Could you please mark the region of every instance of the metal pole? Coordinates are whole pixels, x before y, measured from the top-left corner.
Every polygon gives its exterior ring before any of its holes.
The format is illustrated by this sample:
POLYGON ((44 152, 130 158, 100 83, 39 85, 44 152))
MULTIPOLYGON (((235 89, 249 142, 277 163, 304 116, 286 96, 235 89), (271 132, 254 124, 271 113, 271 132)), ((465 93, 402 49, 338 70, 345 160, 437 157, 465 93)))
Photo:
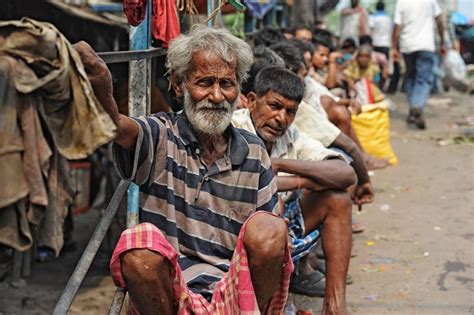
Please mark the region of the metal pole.
MULTIPOLYGON (((129 66, 129 117, 146 115, 150 111, 151 85, 151 59, 142 59, 144 60, 130 61, 129 66)), ((132 27, 130 34, 130 50, 145 50, 150 47, 151 39, 151 31, 150 27, 151 15, 151 5, 152 1, 147 1, 147 13, 144 21, 137 27, 132 27)), ((137 185, 133 183, 129 186, 128 195, 127 228, 133 227, 138 224, 138 207, 139 189, 137 185)))
MULTIPOLYGON (((211 16, 211 15, 214 10, 214 0, 207 0, 207 15, 208 17, 211 16)), ((208 27, 212 27, 213 25, 213 19, 210 19, 208 22, 208 27)))
POLYGON ((129 185, 130 181, 121 180, 112 198, 95 230, 93 235, 80 259, 63 292, 53 312, 53 315, 62 315, 67 313, 78 290, 90 267, 93 260, 101 244, 116 213, 118 207, 129 185))

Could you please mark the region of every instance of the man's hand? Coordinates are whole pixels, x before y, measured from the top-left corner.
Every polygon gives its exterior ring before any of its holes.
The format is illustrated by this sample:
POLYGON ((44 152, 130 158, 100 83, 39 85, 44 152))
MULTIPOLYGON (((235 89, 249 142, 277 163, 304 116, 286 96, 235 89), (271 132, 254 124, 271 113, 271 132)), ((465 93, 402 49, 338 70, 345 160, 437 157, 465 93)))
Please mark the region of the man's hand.
POLYGON ((368 182, 361 185, 356 186, 353 197, 352 198, 355 203, 355 204, 360 205, 367 203, 372 203, 374 200, 374 193, 372 185, 370 182, 368 182))
POLYGON ((392 58, 394 62, 396 61, 400 61, 400 53, 397 48, 392 48, 392 58))
POLYGON ((343 58, 343 54, 341 52, 337 51, 332 51, 334 52, 331 52, 328 59, 329 59, 329 63, 335 63, 337 62, 337 58, 343 58))
POLYGON ((139 132, 138 125, 126 116, 120 114, 113 96, 112 79, 110 72, 105 63, 86 42, 82 41, 72 46, 78 53, 83 63, 85 70, 95 94, 98 100, 104 109, 111 117, 117 127, 117 136, 114 141, 123 147, 123 148, 131 150, 135 148, 136 140, 139 132))
POLYGON ((441 43, 439 47, 439 52, 442 57, 444 57, 446 55, 447 51, 446 47, 444 43, 441 43))
POLYGON ((361 105, 357 100, 353 99, 351 99, 349 105, 349 109, 351 113, 355 115, 359 115, 362 111, 361 105))
POLYGON ((117 121, 119 113, 115 101, 111 102, 113 99, 112 79, 111 74, 105 63, 95 52, 89 44, 83 41, 81 41, 73 45, 74 48, 78 53, 82 61, 85 70, 95 94, 100 103, 115 122, 117 121))

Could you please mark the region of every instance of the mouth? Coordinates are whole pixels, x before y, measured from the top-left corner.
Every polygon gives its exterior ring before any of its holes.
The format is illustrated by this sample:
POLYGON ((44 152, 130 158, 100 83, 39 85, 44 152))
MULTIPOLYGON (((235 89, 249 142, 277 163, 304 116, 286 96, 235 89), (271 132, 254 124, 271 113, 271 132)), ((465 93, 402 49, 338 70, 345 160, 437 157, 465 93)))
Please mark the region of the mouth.
POLYGON ((284 133, 285 129, 283 128, 274 127, 267 125, 267 129, 275 136, 280 136, 284 133))

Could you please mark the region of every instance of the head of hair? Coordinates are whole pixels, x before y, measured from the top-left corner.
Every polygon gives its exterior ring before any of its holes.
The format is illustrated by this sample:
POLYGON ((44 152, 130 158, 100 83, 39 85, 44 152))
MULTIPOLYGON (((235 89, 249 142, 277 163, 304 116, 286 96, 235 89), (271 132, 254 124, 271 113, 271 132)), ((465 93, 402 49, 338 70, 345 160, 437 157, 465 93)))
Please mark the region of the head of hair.
POLYGON ((254 45, 256 46, 263 45, 268 47, 276 43, 285 39, 283 35, 280 30, 274 28, 269 26, 266 26, 261 30, 255 33, 254 38, 254 45))
POLYGON ((334 50, 334 47, 331 41, 326 38, 318 36, 313 36, 313 44, 315 49, 316 49, 321 46, 329 48, 331 51, 334 50))
POLYGON ((371 36, 367 35, 364 35, 359 38, 359 44, 360 46, 365 45, 370 45, 371 47, 372 43, 372 39, 371 36))
POLYGON ((303 54, 306 52, 310 52, 311 54, 312 55, 314 51, 314 46, 310 43, 309 42, 297 39, 292 39, 288 41, 294 46, 299 49, 299 51, 303 53, 303 54))
POLYGON ((264 68, 274 66, 284 68, 285 64, 282 58, 269 48, 261 45, 256 47, 253 49, 254 57, 254 62, 251 67, 248 78, 242 85, 241 92, 245 95, 254 90, 254 84, 255 78, 260 70, 264 68))
POLYGON ((299 103, 302 99, 304 94, 304 85, 301 79, 297 75, 290 71, 280 67, 268 67, 261 70, 257 75, 255 79, 255 92, 258 98, 266 95, 270 90, 282 96, 287 99, 295 101, 299 103))
POLYGON ((302 52, 289 41, 283 41, 281 42, 270 47, 270 48, 282 58, 285 63, 285 68, 297 74, 300 68, 300 67, 305 65, 304 53, 302 52))
POLYGON ((379 11, 384 11, 385 7, 384 1, 378 1, 376 4, 376 10, 379 11))
POLYGON ((194 25, 187 35, 182 35, 173 40, 170 44, 168 49, 166 66, 169 72, 175 74, 179 82, 183 82, 188 74, 193 70, 192 58, 195 53, 201 51, 205 51, 211 54, 215 54, 227 63, 236 63, 236 79, 240 85, 247 77, 247 75, 253 61, 253 55, 250 46, 244 41, 234 36, 227 29, 215 29, 200 25, 194 25))
POLYGON ((341 46, 341 48, 345 49, 352 48, 356 48, 357 46, 355 40, 352 38, 346 38, 343 42, 341 46))
POLYGON ((372 46, 371 46, 367 44, 363 44, 365 45, 361 45, 358 50, 358 54, 363 53, 365 53, 369 55, 371 54, 373 50, 372 46))
POLYGON ((316 49, 319 46, 323 46, 328 47, 331 51, 334 50, 334 46, 332 42, 332 33, 327 30, 321 29, 315 29, 313 33, 313 44, 316 49))

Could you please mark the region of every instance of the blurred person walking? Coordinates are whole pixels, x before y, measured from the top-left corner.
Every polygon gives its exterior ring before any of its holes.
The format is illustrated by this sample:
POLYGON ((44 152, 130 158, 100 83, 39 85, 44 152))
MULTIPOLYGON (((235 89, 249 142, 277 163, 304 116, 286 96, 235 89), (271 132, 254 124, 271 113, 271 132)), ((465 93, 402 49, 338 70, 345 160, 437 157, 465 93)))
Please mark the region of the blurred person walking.
POLYGON ((351 0, 351 8, 346 8, 341 11, 339 29, 340 42, 343 42, 345 39, 350 38, 354 39, 358 43, 359 38, 364 35, 368 35, 370 31, 369 28, 369 23, 368 14, 364 7, 360 6, 359 0, 351 0))
POLYGON ((440 46, 439 48, 441 56, 445 54, 444 34, 444 28, 441 16, 441 10, 436 0, 425 0, 421 1, 405 0, 398 0, 396 4, 394 19, 395 25, 392 38, 392 55, 394 60, 400 60, 400 51, 403 55, 406 66, 405 88, 407 93, 409 106, 409 112, 406 123, 413 124, 419 129, 426 129, 426 124, 423 116, 423 112, 430 94, 433 77, 433 57, 435 50, 434 20, 436 22, 440 38, 440 46), (400 39, 399 50, 397 45, 400 39))

